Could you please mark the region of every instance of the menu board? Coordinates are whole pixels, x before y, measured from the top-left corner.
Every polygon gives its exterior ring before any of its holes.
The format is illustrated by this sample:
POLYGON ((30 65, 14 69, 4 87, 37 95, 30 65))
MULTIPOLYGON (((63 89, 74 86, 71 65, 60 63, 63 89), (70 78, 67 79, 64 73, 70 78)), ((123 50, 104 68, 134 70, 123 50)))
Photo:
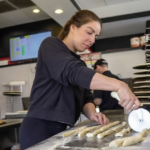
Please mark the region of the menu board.
POLYGON ((100 52, 96 52, 94 53, 82 54, 81 57, 82 60, 86 63, 87 67, 91 68, 92 70, 95 63, 98 59, 101 59, 101 53, 100 52))

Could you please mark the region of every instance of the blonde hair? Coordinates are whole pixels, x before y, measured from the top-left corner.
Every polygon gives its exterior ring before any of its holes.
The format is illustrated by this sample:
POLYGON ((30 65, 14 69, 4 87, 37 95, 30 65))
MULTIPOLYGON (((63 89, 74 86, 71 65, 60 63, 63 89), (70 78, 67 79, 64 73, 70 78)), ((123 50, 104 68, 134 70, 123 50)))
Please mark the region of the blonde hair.
POLYGON ((100 23, 100 24, 102 28, 102 23, 100 19, 96 14, 91 11, 87 10, 81 10, 77 12, 76 12, 64 26, 60 32, 58 36, 59 39, 63 40, 68 34, 69 33, 71 24, 73 24, 77 26, 78 28, 87 23, 92 21, 96 21, 100 23))

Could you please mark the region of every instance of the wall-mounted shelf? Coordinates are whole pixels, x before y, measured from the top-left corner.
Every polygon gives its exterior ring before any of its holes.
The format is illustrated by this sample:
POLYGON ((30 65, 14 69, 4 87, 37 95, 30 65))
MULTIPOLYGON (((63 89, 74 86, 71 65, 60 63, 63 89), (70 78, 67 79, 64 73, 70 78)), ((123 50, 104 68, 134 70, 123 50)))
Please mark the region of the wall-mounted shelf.
POLYGON ((102 55, 103 54, 109 53, 120 52, 128 51, 135 50, 142 49, 142 47, 138 47, 134 48, 130 47, 129 48, 125 48, 113 49, 102 51, 100 51, 102 55))
POLYGON ((32 61, 28 62, 20 62, 13 64, 11 64, 0 66, 0 68, 9 67, 13 66, 22 65, 34 63, 38 62, 36 61, 32 61))

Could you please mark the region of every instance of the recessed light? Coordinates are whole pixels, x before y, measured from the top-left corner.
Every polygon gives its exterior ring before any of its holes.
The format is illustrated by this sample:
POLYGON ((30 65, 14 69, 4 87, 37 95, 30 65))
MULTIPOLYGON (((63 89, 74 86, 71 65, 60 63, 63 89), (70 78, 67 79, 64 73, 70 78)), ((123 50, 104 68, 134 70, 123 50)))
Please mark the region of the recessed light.
POLYGON ((35 9, 34 8, 33 13, 39 13, 41 11, 39 9, 35 9))
POLYGON ((64 12, 62 11, 64 10, 59 9, 55 10, 56 15, 57 14, 60 14, 64 12))

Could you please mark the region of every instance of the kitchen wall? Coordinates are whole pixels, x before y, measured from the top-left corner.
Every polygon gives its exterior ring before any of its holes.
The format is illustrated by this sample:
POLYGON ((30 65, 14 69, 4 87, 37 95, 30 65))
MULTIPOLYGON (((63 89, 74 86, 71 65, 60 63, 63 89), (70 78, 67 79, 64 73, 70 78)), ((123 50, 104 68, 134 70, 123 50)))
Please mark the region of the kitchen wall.
POLYGON ((8 83, 12 81, 25 81, 26 83, 27 84, 23 85, 23 91, 22 96, 25 97, 29 97, 35 74, 35 69, 36 63, 31 63, 33 64, 27 64, 14 66, 8 67, 0 68, 0 106, 1 114, 1 118, 4 118, 5 117, 6 105, 6 96, 2 96, 4 95, 2 94, 4 90, 3 83, 8 83))
POLYGON ((136 65, 145 63, 145 51, 140 49, 138 49, 136 50, 126 51, 122 52, 110 53, 102 54, 102 58, 106 59, 108 61, 108 65, 109 69, 113 72, 111 73, 117 74, 121 74, 121 78, 129 78, 133 77, 133 73, 137 71, 136 70, 131 68, 134 66, 136 66, 136 65))

